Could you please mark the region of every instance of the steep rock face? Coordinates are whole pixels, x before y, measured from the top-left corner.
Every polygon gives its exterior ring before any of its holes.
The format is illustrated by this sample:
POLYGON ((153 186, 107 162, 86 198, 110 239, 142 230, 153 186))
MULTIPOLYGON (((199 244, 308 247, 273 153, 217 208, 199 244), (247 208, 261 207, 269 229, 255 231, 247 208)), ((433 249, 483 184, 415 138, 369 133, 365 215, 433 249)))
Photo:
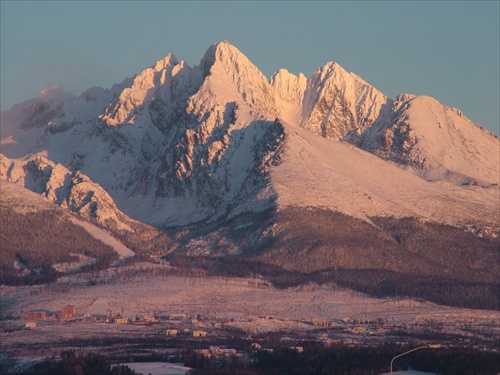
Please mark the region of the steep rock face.
POLYGON ((380 114, 383 108, 392 102, 387 97, 357 76, 347 72, 336 63, 329 63, 317 70, 308 81, 304 96, 300 126, 316 134, 332 140, 337 140, 342 138, 352 131, 367 129, 373 124, 380 114))
POLYGON ((183 102, 198 89, 201 83, 201 73, 198 68, 192 69, 186 65, 184 61, 178 62, 174 55, 170 54, 160 60, 152 67, 146 69, 134 78, 132 85, 123 89, 116 100, 111 103, 100 118, 106 125, 111 126, 139 123, 146 121, 149 114, 151 120, 161 131, 165 131, 167 126, 179 115, 179 111, 183 109, 183 102))
POLYGON ((307 84, 307 80, 305 76, 301 73, 297 76, 289 72, 285 69, 281 69, 271 77, 270 82, 271 85, 274 89, 278 98, 288 103, 301 106, 306 88, 307 84))
POLYGON ((133 221, 120 212, 107 192, 100 186, 92 181, 80 172, 72 172, 60 164, 55 163, 42 156, 33 156, 23 161, 11 160, 0 154, 1 159, 0 163, 2 167, 0 173, 1 179, 13 182, 43 196, 50 201, 77 214, 85 219, 96 222, 105 227, 110 226, 120 229, 131 230, 127 222, 133 221))
POLYGON ((277 113, 275 105, 274 93, 266 78, 255 65, 235 47, 225 41, 210 46, 200 62, 200 66, 205 77, 204 87, 218 87, 216 95, 223 97, 230 101, 243 102, 254 110, 275 117, 277 113))
POLYGON ((352 143, 383 158, 411 168, 421 177, 430 181, 443 180, 460 185, 466 184, 486 186, 499 183, 500 144, 498 137, 481 127, 470 122, 459 110, 448 107, 429 97, 404 94, 399 96, 394 103, 391 115, 380 119, 375 123, 373 127, 367 130, 352 143))
POLYGON ((271 201, 263 200, 256 201, 256 197, 261 189, 265 188, 265 165, 275 152, 283 135, 279 123, 273 121, 275 113, 270 87, 265 78, 249 60, 234 47, 225 42, 210 46, 199 64, 205 78, 199 90, 187 100, 186 115, 182 124, 170 141, 170 146, 164 149, 155 179, 157 186, 154 196, 163 198, 174 197, 189 199, 194 210, 198 212, 197 220, 215 220, 228 215, 234 215, 253 207, 257 209, 267 208, 271 201))

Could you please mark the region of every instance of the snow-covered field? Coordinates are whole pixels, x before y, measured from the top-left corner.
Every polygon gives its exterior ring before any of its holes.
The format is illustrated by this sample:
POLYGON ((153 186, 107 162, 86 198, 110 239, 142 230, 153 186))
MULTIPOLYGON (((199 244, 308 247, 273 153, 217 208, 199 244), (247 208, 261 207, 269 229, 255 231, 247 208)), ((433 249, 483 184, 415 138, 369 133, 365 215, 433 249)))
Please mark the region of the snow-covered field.
POLYGON ((136 371, 144 374, 159 375, 184 375, 190 368, 177 364, 161 362, 152 362, 146 363, 137 362, 133 363, 123 363, 126 365, 136 371))
POLYGON ((123 316, 184 314, 194 316, 199 315, 232 319, 243 328, 250 324, 255 331, 271 331, 311 327, 299 324, 301 320, 324 319, 381 320, 390 325, 420 324, 430 321, 446 323, 455 322, 458 331, 460 324, 494 324, 498 332, 500 324, 500 312, 449 307, 407 299, 373 298, 350 290, 338 288, 333 285, 309 285, 286 289, 276 289, 260 280, 216 277, 180 277, 168 272, 168 266, 145 263, 129 267, 123 267, 101 273, 100 277, 93 277, 92 287, 87 276, 73 276, 61 278, 56 284, 27 287, 0 287, 0 297, 4 303, 1 315, 25 316, 30 310, 39 309, 59 311, 67 304, 75 305, 80 314, 105 314, 110 311, 120 312, 123 316), (272 320, 259 319, 265 315, 274 316, 272 320))
MULTIPOLYGON (((38 360, 53 356, 57 357, 63 350, 73 350, 79 353, 98 351, 113 358, 128 358, 132 355, 164 354, 169 350, 164 341, 166 328, 209 331, 204 345, 235 334, 230 328, 236 328, 251 335, 276 334, 286 337, 309 337, 324 340, 332 338, 371 343, 406 340, 412 332, 434 332, 447 337, 459 337, 470 345, 482 345, 500 336, 500 312, 449 307, 407 299, 374 298, 332 285, 309 285, 282 290, 274 288, 262 280, 215 277, 183 277, 171 272, 169 266, 145 263, 101 272, 100 276, 76 275, 63 277, 55 284, 26 287, 0 287, 0 326, 1 332, 0 351, 10 353, 19 359, 38 360), (78 313, 87 317, 59 321, 39 320, 34 328, 25 328, 28 312, 39 309, 59 312, 68 304, 75 305, 78 313), (125 317, 157 316, 161 319, 156 323, 112 324, 102 320, 92 321, 89 316, 95 314, 104 315, 111 312, 118 313, 125 317), (336 320, 341 326, 327 332, 311 324, 311 320, 322 321, 336 320), (187 320, 165 320, 160 317, 183 313, 187 320), (378 323, 370 326, 362 325, 366 320, 378 323), (225 321, 224 327, 217 327, 215 322, 225 321), (192 323, 190 317, 199 319, 201 323, 192 323), (21 319, 3 319, 14 316, 21 319)), ((159 366, 157 374, 183 374, 184 369, 178 368, 167 370, 159 366)), ((182 340, 193 339, 185 336, 182 340)))

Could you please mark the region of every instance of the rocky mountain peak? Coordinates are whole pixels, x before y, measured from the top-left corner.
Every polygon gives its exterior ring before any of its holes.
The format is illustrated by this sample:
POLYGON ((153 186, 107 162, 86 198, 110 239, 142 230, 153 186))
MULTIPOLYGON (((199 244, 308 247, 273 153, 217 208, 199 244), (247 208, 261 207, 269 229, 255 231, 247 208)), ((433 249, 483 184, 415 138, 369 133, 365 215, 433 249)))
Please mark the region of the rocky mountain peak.
POLYGON ((234 101, 244 103, 266 116, 275 117, 277 114, 274 95, 267 79, 259 69, 242 53, 235 47, 226 41, 211 45, 207 50, 199 65, 203 75, 205 78, 204 83, 200 90, 210 92, 210 96, 216 96, 224 102, 230 102, 234 101))
POLYGON ((164 69, 168 67, 169 66, 174 66, 178 64, 180 64, 179 63, 176 57, 171 53, 169 53, 166 57, 158 61, 157 62, 154 66, 154 71, 159 71, 164 69))
POLYGON ((341 139, 353 131, 361 131, 371 126, 378 117, 383 107, 391 101, 385 95, 357 76, 346 71, 338 63, 330 62, 317 69, 313 75, 308 79, 302 107, 302 117, 300 126, 326 138, 336 140, 341 139))
POLYGON ((295 75, 289 72, 285 69, 281 69, 273 75, 270 80, 270 85, 275 89, 277 97, 283 100, 288 103, 295 104, 301 104, 303 99, 304 92, 306 88, 307 83, 307 79, 301 72, 299 75, 295 75))
MULTIPOLYGON (((111 103, 100 118, 108 125, 112 126, 127 123, 135 123, 137 117, 148 113, 147 109, 152 100, 157 99, 165 103, 171 100, 173 86, 177 86, 183 91, 191 93, 195 91, 191 88, 186 90, 186 86, 195 86, 195 90, 200 83, 191 84, 193 80, 198 81, 191 76, 192 69, 183 61, 179 62, 173 54, 168 54, 166 57, 160 60, 153 66, 144 70, 134 78, 132 84, 121 91, 117 100, 111 103), (176 80, 176 84, 172 83, 176 80)), ((185 97, 185 93, 180 93, 180 97, 185 97)))
POLYGON ((242 65, 251 64, 247 57, 242 53, 235 47, 226 41, 222 41, 217 43, 212 44, 206 51, 199 65, 203 72, 204 76, 208 76, 213 65, 217 62, 231 65, 238 62, 238 65, 242 65))

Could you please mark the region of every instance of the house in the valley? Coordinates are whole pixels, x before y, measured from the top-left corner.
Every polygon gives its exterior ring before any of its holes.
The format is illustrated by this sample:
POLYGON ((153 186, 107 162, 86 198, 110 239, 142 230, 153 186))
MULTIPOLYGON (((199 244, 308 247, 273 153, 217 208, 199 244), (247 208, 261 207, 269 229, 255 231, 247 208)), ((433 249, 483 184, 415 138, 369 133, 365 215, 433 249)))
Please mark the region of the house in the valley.
POLYGON ((76 314, 76 306, 72 305, 67 305, 63 307, 62 312, 62 316, 64 319, 73 318, 76 314))
POLYGON ((166 336, 177 336, 179 332, 178 331, 177 329, 167 329, 165 332, 166 336))
POLYGON ((197 330, 193 330, 192 332, 192 336, 195 337, 205 337, 207 336, 207 332, 205 331, 197 330))
POLYGON ((30 320, 44 320, 47 318, 47 314, 45 310, 35 310, 28 312, 27 317, 30 320))

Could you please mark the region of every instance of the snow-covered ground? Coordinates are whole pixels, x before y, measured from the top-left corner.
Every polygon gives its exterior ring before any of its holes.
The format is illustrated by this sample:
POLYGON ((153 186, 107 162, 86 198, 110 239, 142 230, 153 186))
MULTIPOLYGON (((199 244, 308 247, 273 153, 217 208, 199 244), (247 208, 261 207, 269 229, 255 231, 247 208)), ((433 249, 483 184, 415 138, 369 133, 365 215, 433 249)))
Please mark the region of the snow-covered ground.
POLYGON ((162 362, 150 362, 146 363, 138 362, 132 363, 123 363, 123 365, 126 365, 134 370, 143 374, 158 375, 184 375, 190 368, 177 364, 162 362))
POLYGON ((427 322, 455 322, 459 331, 461 324, 495 324, 498 332, 500 323, 500 312, 442 306, 432 303, 399 298, 373 298, 350 290, 338 288, 332 285, 309 285, 286 289, 276 289, 259 280, 216 277, 182 277, 169 274, 166 266, 143 263, 132 267, 121 267, 114 271, 103 271, 100 277, 92 276, 97 285, 89 286, 88 277, 73 276, 61 278, 56 284, 27 287, 0 287, 0 298, 11 303, 2 310, 4 315, 25 316, 28 311, 35 309, 60 310, 67 304, 74 304, 80 313, 105 314, 109 311, 121 312, 125 316, 168 314, 202 315, 232 319, 243 329, 249 324, 258 332, 300 327, 298 323, 288 323, 288 320, 331 319, 374 320, 381 319, 389 325, 420 324, 427 322), (274 316, 272 320, 260 319, 267 315, 274 316))
POLYGON ((12 202, 16 203, 7 205, 17 212, 23 214, 33 212, 37 212, 45 210, 58 210, 63 211, 60 207, 40 197, 41 196, 26 189, 21 188, 12 182, 7 181, 0 179, 0 203, 3 205, 12 202))
POLYGON ((332 285, 308 285, 282 290, 274 288, 262 280, 215 277, 186 277, 175 275, 168 266, 144 264, 102 271, 100 275, 75 275, 63 277, 55 284, 18 287, 0 286, 1 319, 11 316, 22 318, 0 320, 2 335, 0 350, 8 352, 21 359, 42 360, 48 356, 57 356, 63 349, 84 352, 100 350, 113 357, 122 358, 138 351, 142 353, 158 352, 164 354, 168 348, 151 346, 147 343, 158 343, 159 334, 164 337, 166 328, 208 330, 208 341, 234 334, 227 330, 235 328, 252 335, 277 333, 285 337, 315 337, 319 340, 334 338, 374 343, 378 342, 408 340, 412 333, 431 332, 448 337, 459 337, 470 345, 482 345, 500 336, 500 312, 449 307, 402 298, 374 298, 332 285), (36 309, 58 311, 68 304, 75 305, 78 313, 88 317, 60 321, 40 320, 35 328, 24 329, 28 312, 36 309), (131 318, 150 316, 164 317, 175 314, 182 314, 189 318, 183 321, 160 319, 157 323, 111 324, 102 320, 92 321, 89 317, 94 314, 104 315, 112 312, 131 318), (310 321, 332 321, 338 322, 339 326, 331 331, 319 331, 310 321), (189 317, 197 318, 203 324, 202 329, 192 323, 189 317), (214 324, 221 321, 226 325, 222 329, 214 324), (365 321, 378 323, 366 326, 365 321), (109 347, 108 342, 117 342, 109 347))

